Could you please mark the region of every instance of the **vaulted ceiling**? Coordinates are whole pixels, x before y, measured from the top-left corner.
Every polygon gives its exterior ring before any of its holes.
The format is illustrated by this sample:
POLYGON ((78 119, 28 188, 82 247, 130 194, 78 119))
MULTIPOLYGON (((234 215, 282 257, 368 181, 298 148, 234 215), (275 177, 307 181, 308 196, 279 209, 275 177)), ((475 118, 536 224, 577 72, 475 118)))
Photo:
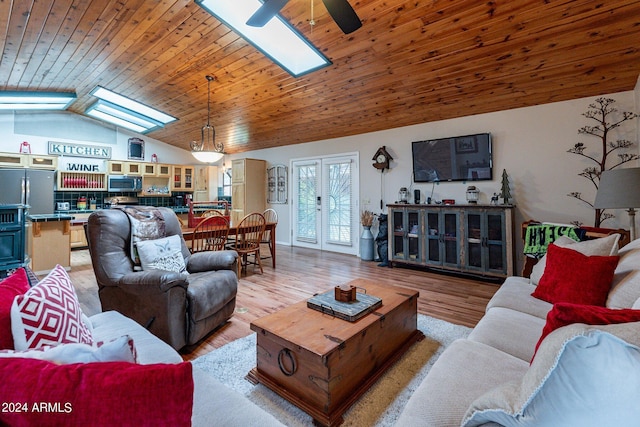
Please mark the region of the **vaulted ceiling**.
POLYGON ((482 2, 471 0, 349 0, 364 25, 347 36, 334 24, 320 0, 291 0, 280 13, 333 62, 331 66, 295 79, 190 0, 0 0, 0 90, 75 91, 79 97, 68 110, 81 114, 96 100, 88 93, 99 85, 154 107, 180 119, 148 136, 187 150, 191 140, 200 138, 200 128, 206 123, 207 73, 218 78, 212 85, 212 123, 229 153, 300 143, 476 114, 629 90, 633 89, 640 74, 640 3, 636 0, 499 0, 482 2), (312 1, 316 26, 309 25, 312 1))

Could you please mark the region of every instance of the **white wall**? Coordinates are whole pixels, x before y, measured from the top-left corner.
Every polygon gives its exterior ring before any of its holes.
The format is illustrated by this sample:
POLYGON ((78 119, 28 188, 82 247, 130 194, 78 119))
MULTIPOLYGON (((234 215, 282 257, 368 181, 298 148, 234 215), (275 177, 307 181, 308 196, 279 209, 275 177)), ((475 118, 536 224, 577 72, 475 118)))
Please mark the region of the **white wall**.
MULTIPOLYGON (((103 146, 110 146, 112 150, 112 160, 127 160, 128 146, 128 138, 137 137, 145 140, 145 161, 151 161, 151 154, 156 154, 160 163, 184 164, 198 164, 187 150, 180 149, 147 136, 123 129, 101 124, 101 122, 81 116, 77 116, 76 120, 86 126, 87 122, 91 123, 95 126, 98 126, 113 130, 115 136, 113 144, 93 141, 90 133, 80 139, 74 139, 46 136, 40 136, 45 132, 40 128, 33 134, 20 134, 14 132, 14 117, 13 112, 0 113, 0 151, 7 152, 18 152, 19 146, 24 140, 30 143, 32 154, 47 154, 48 148, 48 141, 53 141, 103 146)), ((67 113, 72 116, 70 122, 73 123, 73 113, 67 113)), ((34 129, 38 127, 39 123, 34 123, 34 129)), ((69 126, 69 122, 65 122, 63 126, 69 126)), ((61 129, 56 129, 56 133, 60 133, 61 129)))
MULTIPOLYGON (((584 142, 594 154, 600 154, 599 139, 578 134, 579 127, 596 124, 582 116, 596 97, 593 97, 416 125, 384 131, 282 147, 254 151, 231 157, 248 157, 266 159, 269 165, 282 164, 289 166, 290 159, 358 151, 360 155, 360 208, 380 212, 379 202, 382 197, 385 203, 395 202, 400 187, 420 188, 424 198, 431 193, 432 184, 412 184, 411 141, 486 132, 492 133, 494 180, 474 183, 481 190, 480 203, 489 203, 492 193, 500 193, 502 172, 505 168, 509 176, 511 192, 516 209, 516 240, 520 254, 519 226, 522 221, 532 219, 564 223, 579 221, 586 225, 593 225, 595 211, 581 202, 566 195, 571 191, 581 191, 585 199, 593 201, 596 192, 591 183, 577 174, 590 164, 580 157, 566 152, 578 142, 584 142), (371 166, 373 154, 384 144, 394 159, 390 171, 385 171, 384 176, 371 166)), ((453 198, 459 203, 466 203, 465 194, 468 183, 440 183, 434 187, 433 199, 453 198)), ((279 213, 278 242, 289 244, 291 239, 287 232, 290 228, 290 205, 272 205, 279 213)), ((615 98, 618 111, 636 111, 634 90, 605 96, 615 98)), ((637 142, 637 122, 627 123, 611 140, 623 138, 637 142)), ((613 212, 617 217, 602 224, 606 227, 628 227, 628 215, 622 210, 613 212)), ((632 149, 638 153, 638 145, 632 149)))

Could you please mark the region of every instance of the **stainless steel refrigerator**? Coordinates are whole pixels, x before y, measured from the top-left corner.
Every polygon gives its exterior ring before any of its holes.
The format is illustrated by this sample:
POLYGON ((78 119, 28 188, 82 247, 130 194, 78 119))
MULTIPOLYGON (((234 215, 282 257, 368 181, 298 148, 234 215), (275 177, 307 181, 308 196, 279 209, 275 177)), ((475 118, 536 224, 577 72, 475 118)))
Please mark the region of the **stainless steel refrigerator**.
POLYGON ((54 191, 55 171, 35 169, 8 169, 0 168, 0 204, 24 204, 29 205, 28 215, 45 214, 54 214, 54 191))

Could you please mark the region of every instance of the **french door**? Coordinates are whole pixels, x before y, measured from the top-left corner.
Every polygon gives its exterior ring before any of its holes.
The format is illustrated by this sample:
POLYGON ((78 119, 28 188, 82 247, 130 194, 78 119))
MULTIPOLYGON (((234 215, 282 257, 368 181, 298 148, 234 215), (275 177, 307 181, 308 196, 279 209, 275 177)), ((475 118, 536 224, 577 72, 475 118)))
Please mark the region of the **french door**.
POLYGON ((292 161, 293 183, 293 210, 292 214, 293 224, 293 245, 356 255, 358 251, 358 226, 359 222, 358 207, 358 154, 351 154, 342 156, 296 160, 292 161))

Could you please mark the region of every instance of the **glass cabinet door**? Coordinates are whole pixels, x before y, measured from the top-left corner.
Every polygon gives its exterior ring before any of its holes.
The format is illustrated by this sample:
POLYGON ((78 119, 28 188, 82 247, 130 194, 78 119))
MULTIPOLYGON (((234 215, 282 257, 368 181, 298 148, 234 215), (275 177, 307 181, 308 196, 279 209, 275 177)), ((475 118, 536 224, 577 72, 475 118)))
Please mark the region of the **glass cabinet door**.
POLYGON ((407 228, 406 239, 407 259, 411 261, 421 262, 422 260, 421 250, 422 226, 420 218, 420 211, 414 210, 407 210, 407 228))
POLYGON ((400 209, 397 210, 393 209, 391 217, 391 225, 393 228, 391 245, 392 257, 394 259, 398 259, 405 260, 404 236, 405 232, 404 211, 400 209))
POLYGON ((451 212, 443 211, 443 225, 442 229, 444 233, 442 240, 444 248, 444 264, 456 265, 460 265, 459 256, 458 232, 459 230, 459 216, 458 212, 451 212))
POLYGON ((483 269, 483 241, 482 237, 483 233, 482 220, 483 215, 480 213, 473 213, 469 212, 466 216, 466 230, 467 234, 466 239, 467 267, 479 269, 483 269))
POLYGON ((440 250, 440 215, 438 211, 426 211, 425 219, 426 241, 426 247, 427 255, 426 253, 427 262, 435 264, 440 264, 441 257, 440 250))
POLYGON ((504 230, 504 213, 487 213, 487 237, 486 241, 488 262, 487 266, 489 270, 496 270, 502 272, 506 272, 506 252, 504 230))

